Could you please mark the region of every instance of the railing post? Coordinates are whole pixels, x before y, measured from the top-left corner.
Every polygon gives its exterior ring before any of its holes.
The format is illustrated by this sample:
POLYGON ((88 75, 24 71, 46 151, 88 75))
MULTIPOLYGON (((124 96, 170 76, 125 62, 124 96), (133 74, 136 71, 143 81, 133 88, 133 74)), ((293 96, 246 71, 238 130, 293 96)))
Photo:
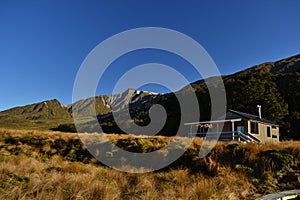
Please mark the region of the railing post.
POLYGON ((192 133, 193 129, 191 124, 190 127, 190 132, 188 133, 188 137, 191 138, 192 138, 192 133))
POLYGON ((232 139, 234 142, 235 137, 234 139, 234 121, 232 121, 232 139))

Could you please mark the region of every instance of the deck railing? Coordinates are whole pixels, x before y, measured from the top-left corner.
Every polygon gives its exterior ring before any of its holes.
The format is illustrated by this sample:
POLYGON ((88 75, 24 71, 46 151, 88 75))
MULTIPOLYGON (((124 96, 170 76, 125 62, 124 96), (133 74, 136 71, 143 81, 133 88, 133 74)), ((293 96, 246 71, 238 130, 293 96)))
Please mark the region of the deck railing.
POLYGON ((204 137, 208 140, 213 140, 217 139, 221 141, 235 141, 242 142, 240 141, 251 142, 255 142, 259 143, 261 142, 259 139, 252 135, 248 133, 243 133, 239 131, 224 131, 222 132, 209 132, 205 133, 201 132, 192 132, 188 133, 188 135, 191 139, 193 136, 197 136, 204 137))

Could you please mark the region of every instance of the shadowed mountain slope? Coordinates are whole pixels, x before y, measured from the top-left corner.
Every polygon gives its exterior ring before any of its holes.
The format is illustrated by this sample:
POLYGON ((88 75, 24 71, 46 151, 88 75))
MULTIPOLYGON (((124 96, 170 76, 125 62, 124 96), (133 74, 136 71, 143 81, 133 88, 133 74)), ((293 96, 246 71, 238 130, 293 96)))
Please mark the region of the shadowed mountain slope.
MULTIPOLYGON (((121 117, 126 115, 126 107, 129 103, 131 121, 141 126, 145 126, 150 123, 149 110, 153 104, 159 104, 163 106, 167 112, 167 122, 159 134, 170 135, 176 133, 180 119, 180 107, 177 99, 174 93, 162 94, 156 94, 149 92, 144 92, 133 89, 129 89, 120 94, 97 96, 93 98, 84 99, 67 106, 63 105, 56 100, 52 100, 25 106, 18 107, 0 112, 0 127, 35 129, 52 129, 66 131, 76 131, 73 123, 72 114, 77 114, 88 117, 82 120, 85 131, 89 132, 98 131, 95 128, 99 122, 102 128, 106 132, 122 133, 115 121, 111 113, 112 110, 118 113, 121 117), (93 115, 93 113, 97 115, 97 121, 93 115)), ((262 113, 265 118, 278 123, 281 127, 283 137, 296 138, 300 138, 300 60, 300 54, 291 57, 273 62, 268 62, 258 65, 252 67, 231 75, 222 76, 226 92, 228 108, 255 115, 257 114, 256 104, 262 105, 262 113)), ((209 92, 205 83, 213 84, 217 88, 221 85, 214 76, 205 81, 201 80, 195 82, 191 84, 199 102, 201 117, 199 120, 210 120, 211 105, 209 92)), ((181 95, 185 98, 189 98, 189 87, 185 87, 175 94, 181 95)), ((125 121, 123 122, 126 126, 130 121, 125 121)))

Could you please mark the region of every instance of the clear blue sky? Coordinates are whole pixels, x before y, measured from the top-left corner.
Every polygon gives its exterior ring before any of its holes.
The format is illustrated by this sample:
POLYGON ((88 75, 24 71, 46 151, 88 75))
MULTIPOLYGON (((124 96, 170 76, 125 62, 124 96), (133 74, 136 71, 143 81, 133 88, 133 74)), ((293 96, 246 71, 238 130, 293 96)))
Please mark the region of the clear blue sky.
MULTIPOLYGON (((12 107, 56 98, 64 104, 71 103, 73 83, 77 72, 83 60, 92 49, 102 41, 115 34, 133 28, 153 26, 177 30, 191 37, 200 43, 208 52, 214 60, 222 74, 229 74, 266 61, 273 61, 300 53, 300 11, 300 0, 251 0, 247 1, 213 0, 202 1, 198 0, 149 0, 89 1, 31 0, 22 1, 8 0, 0 0, 0 111, 12 107)), ((129 55, 129 58, 118 61, 113 69, 107 72, 107 85, 99 89, 99 93, 109 93, 112 85, 124 65, 140 64, 150 62, 158 62, 181 65, 183 72, 186 66, 182 61, 172 61, 172 55, 164 55, 160 57, 157 51, 129 55)), ((194 81, 195 77, 191 76, 187 79, 194 81)))

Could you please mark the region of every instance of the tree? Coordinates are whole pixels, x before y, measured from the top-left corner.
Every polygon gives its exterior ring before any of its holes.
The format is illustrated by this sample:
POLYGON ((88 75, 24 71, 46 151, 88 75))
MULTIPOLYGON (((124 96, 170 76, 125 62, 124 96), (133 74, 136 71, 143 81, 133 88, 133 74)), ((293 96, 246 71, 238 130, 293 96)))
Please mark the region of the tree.
POLYGON ((237 110, 257 115, 257 105, 262 105, 262 113, 263 117, 273 121, 281 125, 285 126, 286 124, 283 120, 288 114, 288 105, 284 101, 281 95, 277 89, 277 86, 273 79, 274 79, 274 75, 267 73, 259 73, 255 74, 239 76, 235 76, 235 80, 227 80, 225 84, 226 90, 227 91, 228 107, 237 110))

